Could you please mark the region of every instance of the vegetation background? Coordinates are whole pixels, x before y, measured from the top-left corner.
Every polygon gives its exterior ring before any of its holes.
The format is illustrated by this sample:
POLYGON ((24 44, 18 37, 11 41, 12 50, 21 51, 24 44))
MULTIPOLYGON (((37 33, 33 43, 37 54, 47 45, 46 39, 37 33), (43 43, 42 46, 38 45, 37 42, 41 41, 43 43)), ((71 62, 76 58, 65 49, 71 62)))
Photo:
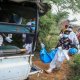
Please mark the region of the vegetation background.
MULTIPOLYGON (((67 19, 69 15, 69 14, 68 10, 72 10, 74 14, 75 13, 79 13, 80 11, 80 0, 45 0, 46 2, 52 5, 56 5, 57 7, 57 13, 55 14, 51 13, 53 12, 51 11, 55 9, 52 9, 45 15, 41 17, 39 17, 39 37, 43 44, 44 43, 46 47, 47 52, 48 50, 48 53, 51 49, 52 48, 56 46, 59 39, 57 38, 60 31, 60 30, 64 27, 60 26, 60 22, 64 19, 67 19)), ((80 55, 78 56, 77 54, 74 59, 73 64, 71 62, 70 66, 72 70, 72 74, 70 75, 72 75, 72 79, 75 80, 79 80, 80 78, 80 74, 79 76, 80 72, 80 55)), ((13 34, 12 40, 14 41, 9 45, 12 45, 20 47, 18 48, 23 48, 23 44, 24 44, 22 41, 22 34, 13 34)), ((37 43, 36 50, 36 51, 40 51, 41 49, 40 45, 37 43)), ((29 21, 22 18, 22 24, 25 24, 29 21)), ((8 44, 5 40, 4 43, 6 45, 8 44)), ((73 21, 76 19, 72 20, 73 21)))

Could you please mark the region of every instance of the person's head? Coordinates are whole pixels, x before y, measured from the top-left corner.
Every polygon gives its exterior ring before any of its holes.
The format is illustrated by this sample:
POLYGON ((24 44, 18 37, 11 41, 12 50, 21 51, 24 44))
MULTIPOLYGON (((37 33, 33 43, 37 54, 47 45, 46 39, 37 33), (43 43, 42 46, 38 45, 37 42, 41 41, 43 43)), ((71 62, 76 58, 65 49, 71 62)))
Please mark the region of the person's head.
POLYGON ((73 30, 73 25, 69 25, 69 31, 72 32, 73 30))
POLYGON ((17 24, 21 24, 22 22, 22 18, 20 16, 16 15, 14 15, 14 20, 17 24))
POLYGON ((64 31, 64 34, 69 35, 69 31, 70 32, 68 29, 64 31))
POLYGON ((31 22, 32 27, 35 27, 35 22, 31 22))
POLYGON ((63 34, 63 39, 66 40, 64 39, 68 38, 69 32, 68 30, 65 30, 63 34))
POLYGON ((73 25, 69 25, 69 28, 73 29, 73 25))
POLYGON ((68 25, 65 25, 66 30, 68 27, 68 25))
POLYGON ((32 27, 31 28, 31 32, 35 32, 35 22, 31 22, 32 27))

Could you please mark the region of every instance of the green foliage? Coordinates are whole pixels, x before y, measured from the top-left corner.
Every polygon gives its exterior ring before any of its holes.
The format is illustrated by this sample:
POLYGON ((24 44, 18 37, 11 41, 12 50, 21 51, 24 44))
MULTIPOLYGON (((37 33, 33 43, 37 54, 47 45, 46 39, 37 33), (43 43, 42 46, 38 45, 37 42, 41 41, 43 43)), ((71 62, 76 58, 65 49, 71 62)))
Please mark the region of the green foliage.
POLYGON ((72 63, 70 66, 72 70, 72 72, 71 76, 72 80, 79 80, 80 78, 80 54, 76 54, 73 61, 73 65, 72 63))
POLYGON ((14 40, 10 43, 8 43, 8 42, 4 40, 4 45, 11 45, 16 46, 20 48, 23 48, 23 44, 24 44, 22 41, 22 35, 20 34, 13 34, 12 36, 12 40, 14 40))
POLYGON ((54 22, 52 18, 52 14, 51 11, 49 12, 45 15, 39 18, 39 30, 41 37, 40 35, 41 39, 44 38, 49 35, 51 28, 52 27, 53 27, 54 22))
MULTIPOLYGON (((48 39, 47 40, 48 34, 49 36, 55 22, 54 21, 52 17, 54 16, 52 14, 50 10, 47 14, 39 18, 39 37, 42 43, 44 43, 46 47, 46 48, 48 52, 51 48, 52 47, 53 47, 54 40, 52 38, 48 39)), ((40 48, 40 46, 38 45, 36 46, 40 48)), ((37 48, 37 50, 38 50, 38 49, 37 48)), ((40 49, 39 48, 39 50, 40 50, 40 49)))
POLYGON ((22 19, 22 24, 25 24, 29 21, 23 18, 22 19))
POLYGON ((70 20, 70 22, 74 22, 78 20, 75 18, 72 20, 70 20))
POLYGON ((55 4, 58 8, 58 12, 61 11, 66 10, 64 9, 69 10, 70 9, 71 10, 75 13, 80 11, 79 7, 80 9, 80 0, 49 0, 53 2, 53 4, 55 4))
POLYGON ((53 15, 53 19, 54 18, 56 23, 59 24, 60 21, 67 18, 69 15, 68 16, 69 13, 65 11, 63 12, 59 12, 55 15, 53 15))
POLYGON ((73 62, 78 65, 80 65, 80 54, 76 54, 76 56, 74 58, 73 62))
POLYGON ((12 40, 13 40, 11 44, 16 46, 20 48, 23 48, 23 44, 24 44, 22 41, 22 34, 13 34, 12 40))
POLYGON ((55 25, 51 28, 50 35, 54 35, 58 36, 59 32, 60 34, 61 29, 63 29, 63 27, 61 26, 57 26, 55 25))

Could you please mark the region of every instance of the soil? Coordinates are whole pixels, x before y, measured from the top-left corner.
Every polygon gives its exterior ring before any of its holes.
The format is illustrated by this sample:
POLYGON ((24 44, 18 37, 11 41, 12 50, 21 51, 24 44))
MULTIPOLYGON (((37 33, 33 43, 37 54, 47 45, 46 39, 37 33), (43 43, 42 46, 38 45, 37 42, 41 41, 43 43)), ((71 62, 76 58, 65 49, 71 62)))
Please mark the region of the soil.
MULTIPOLYGON (((72 80, 69 74, 71 73, 71 68, 70 68, 67 60, 66 59, 58 70, 53 70, 53 72, 49 74, 45 73, 45 71, 44 70, 49 68, 49 63, 46 64, 41 61, 38 56, 34 56, 36 57, 33 57, 33 62, 35 65, 43 70, 43 73, 40 73, 38 78, 37 75, 39 74, 34 74, 28 77, 32 78, 30 79, 33 80, 72 80)), ((70 59, 73 60, 74 56, 71 56, 70 59)))

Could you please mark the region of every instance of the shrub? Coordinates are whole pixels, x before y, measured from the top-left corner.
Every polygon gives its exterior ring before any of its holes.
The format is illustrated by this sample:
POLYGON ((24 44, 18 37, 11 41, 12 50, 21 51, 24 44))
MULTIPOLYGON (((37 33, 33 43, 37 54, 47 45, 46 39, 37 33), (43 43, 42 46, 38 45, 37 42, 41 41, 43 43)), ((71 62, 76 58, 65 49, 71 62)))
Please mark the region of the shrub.
POLYGON ((80 78, 80 54, 76 54, 73 61, 73 64, 70 64, 71 70, 72 68, 72 72, 71 76, 72 80, 79 80, 80 78))

